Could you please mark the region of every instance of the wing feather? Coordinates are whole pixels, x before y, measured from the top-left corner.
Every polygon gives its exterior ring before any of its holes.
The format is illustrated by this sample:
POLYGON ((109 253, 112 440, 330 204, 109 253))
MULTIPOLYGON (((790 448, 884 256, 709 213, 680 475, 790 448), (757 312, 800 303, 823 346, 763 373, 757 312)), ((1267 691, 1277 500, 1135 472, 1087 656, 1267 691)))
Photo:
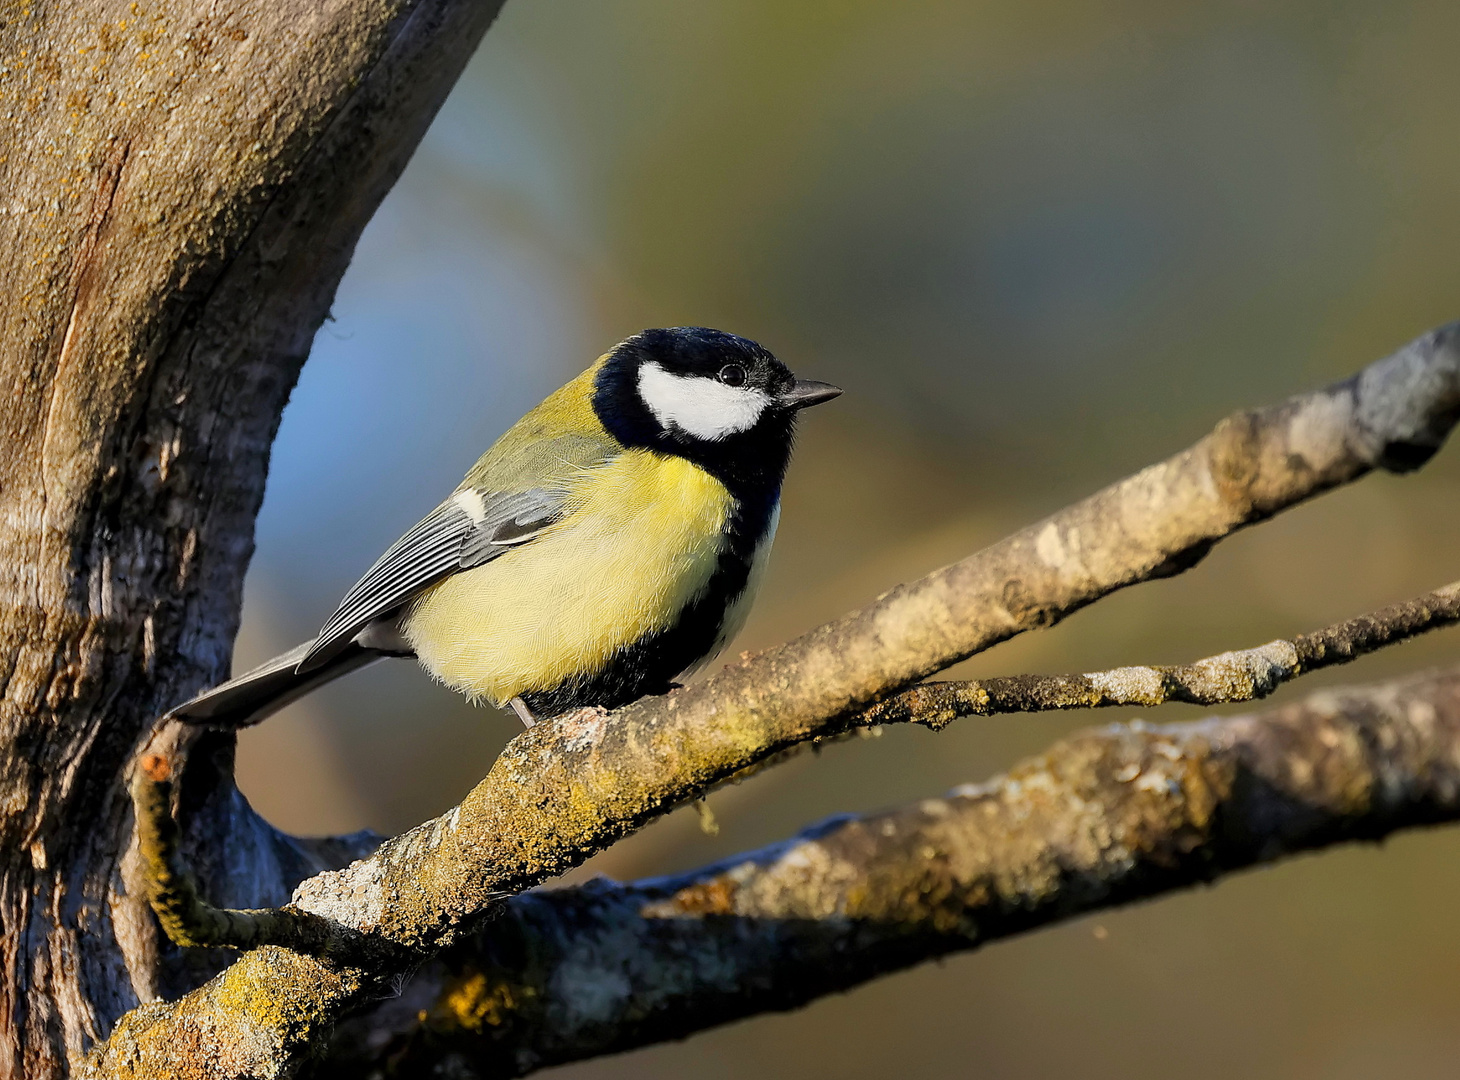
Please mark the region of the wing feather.
POLYGON ((535 488, 524 491, 489 493, 467 487, 440 505, 398 539, 347 593, 296 668, 300 674, 321 666, 343 649, 370 623, 399 609, 420 592, 455 572, 484 564, 509 549, 529 541, 562 516, 567 493, 562 489, 535 488))

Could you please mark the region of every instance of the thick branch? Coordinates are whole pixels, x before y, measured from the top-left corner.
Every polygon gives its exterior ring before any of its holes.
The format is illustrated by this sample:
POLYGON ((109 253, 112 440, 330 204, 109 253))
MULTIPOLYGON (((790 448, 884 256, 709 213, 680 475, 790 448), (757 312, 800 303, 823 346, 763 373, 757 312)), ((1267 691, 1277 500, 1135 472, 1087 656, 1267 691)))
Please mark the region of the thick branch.
MULTIPOLYGON (((847 715, 989 645, 1059 618, 1123 586, 1182 571, 1232 531, 1377 467, 1411 469, 1436 452, 1460 412, 1460 327, 1451 326, 1425 336, 1351 379, 1277 407, 1231 417, 1195 446, 952 566, 888 593, 869 606, 690 688, 636 703, 610 716, 584 712, 556 718, 518 736, 460 807, 385 844, 371 858, 304 883, 295 893, 295 905, 424 956, 450 943, 501 899, 563 871, 659 814, 787 747, 841 729, 847 715)), ((172 1020, 189 1030, 202 1001, 208 1001, 210 1031, 238 1024, 238 1041, 280 1049, 281 1055, 228 1063, 208 1075, 239 1076, 282 1067, 307 1051, 307 1043, 281 1036, 269 1015, 246 1009, 218 1013, 215 983, 145 1019, 154 1053, 167 1054, 172 1020)), ((337 1015, 341 998, 313 988, 342 980, 387 982, 400 972, 350 970, 303 959, 289 978, 274 975, 251 954, 244 959, 257 994, 317 1021, 337 1015)), ((98 1051, 98 1066, 112 1061, 119 1036, 98 1051)))
POLYGON ((1028 675, 925 684, 878 703, 866 711, 858 722, 869 724, 913 722, 938 730, 959 717, 1131 705, 1154 706, 1170 702, 1210 705, 1248 701, 1266 697, 1283 684, 1312 671, 1350 662, 1358 657, 1437 628, 1460 622, 1460 581, 1408 601, 1289 639, 1279 639, 1255 648, 1225 653, 1185 665, 1125 667, 1104 672, 1044 676, 1028 675))
MULTIPOLYGON (((690 874, 629 885, 599 880, 581 888, 532 892, 515 898, 476 938, 445 957, 455 975, 434 981, 439 995, 422 1024, 407 1015, 397 1037, 403 1068, 463 1077, 520 1075, 544 1066, 685 1036, 744 1016, 790 1008, 932 958, 1097 910, 1205 883, 1250 866, 1341 842, 1379 839, 1399 829, 1460 819, 1460 668, 1379 686, 1320 692, 1300 703, 1250 716, 1151 727, 1140 722, 1079 732, 1000 778, 889 812, 833 819, 791 840, 690 874)), ((348 1047, 336 1068, 349 1070, 348 1047)))

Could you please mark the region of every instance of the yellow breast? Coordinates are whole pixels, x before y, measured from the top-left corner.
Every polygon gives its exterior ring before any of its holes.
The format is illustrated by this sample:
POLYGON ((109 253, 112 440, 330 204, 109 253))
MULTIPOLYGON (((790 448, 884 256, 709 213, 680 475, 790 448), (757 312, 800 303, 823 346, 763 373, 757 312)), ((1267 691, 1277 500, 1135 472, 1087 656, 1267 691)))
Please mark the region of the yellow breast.
POLYGON ((552 689, 569 676, 601 670, 616 651, 671 625, 684 606, 707 588, 721 550, 724 524, 733 507, 733 498, 721 482, 683 459, 630 450, 586 471, 570 490, 568 514, 535 539, 480 567, 447 578, 420 596, 401 626, 423 665, 439 680, 471 696, 503 704, 515 696, 552 689))

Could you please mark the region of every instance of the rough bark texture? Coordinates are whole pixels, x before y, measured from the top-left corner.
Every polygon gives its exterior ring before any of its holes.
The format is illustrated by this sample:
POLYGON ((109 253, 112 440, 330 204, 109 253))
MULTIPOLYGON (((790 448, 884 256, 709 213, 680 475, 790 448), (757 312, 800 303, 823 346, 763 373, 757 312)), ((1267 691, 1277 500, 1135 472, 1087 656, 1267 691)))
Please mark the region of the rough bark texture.
MULTIPOLYGON (((170 964, 139 896, 122 882, 131 821, 124 769, 156 714, 226 674, 270 446, 286 398, 363 225, 398 173, 500 3, 441 0, 286 0, 259 2, 69 0, 65 3, 7 5, 0 28, 0 271, 8 298, 0 310, 0 849, 0 1075, 60 1076, 138 1000, 196 984, 195 958, 170 964)), ((237 829, 254 832, 233 850, 297 870, 323 864, 252 823, 227 780, 231 746, 215 741, 196 761, 215 774, 208 803, 186 808, 192 832, 218 842, 237 829)), ((282 874, 220 872, 226 846, 196 862, 222 891, 277 903, 282 874)))
POLYGON ((1339 842, 1380 839, 1396 830, 1460 818, 1460 668, 1380 686, 1316 693, 1300 703, 1249 716, 1155 726, 1137 723, 1083 731, 992 780, 884 813, 831 819, 786 842, 681 876, 624 885, 609 881, 516 896, 477 936, 446 954, 389 1013, 396 1030, 376 1015, 368 1032, 342 1027, 331 1076, 360 1076, 386 1047, 402 1076, 516 1077, 547 1065, 670 1039, 761 1012, 789 1009, 916 963, 1100 909, 1207 882, 1244 868, 1339 842))

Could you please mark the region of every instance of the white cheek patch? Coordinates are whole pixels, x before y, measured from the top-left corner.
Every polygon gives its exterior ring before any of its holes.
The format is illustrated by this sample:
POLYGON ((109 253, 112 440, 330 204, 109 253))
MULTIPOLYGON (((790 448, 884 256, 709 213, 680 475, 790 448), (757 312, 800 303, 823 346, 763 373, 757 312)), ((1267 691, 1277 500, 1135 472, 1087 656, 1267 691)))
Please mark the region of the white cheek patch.
POLYGON ((711 377, 677 375, 664 370, 658 363, 650 361, 641 365, 638 374, 638 385, 640 396, 661 426, 677 428, 696 438, 715 441, 753 428, 770 402, 770 398, 762 391, 749 387, 731 387, 711 377))

